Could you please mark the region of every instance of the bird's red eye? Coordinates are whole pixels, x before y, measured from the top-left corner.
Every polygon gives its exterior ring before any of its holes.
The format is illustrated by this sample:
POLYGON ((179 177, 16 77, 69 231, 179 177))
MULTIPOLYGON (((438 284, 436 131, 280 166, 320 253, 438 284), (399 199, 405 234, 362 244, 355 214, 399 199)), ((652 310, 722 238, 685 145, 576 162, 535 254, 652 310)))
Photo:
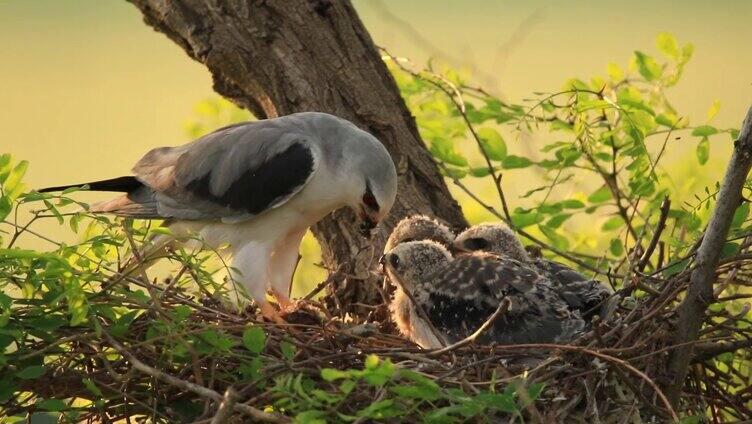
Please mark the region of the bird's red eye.
POLYGON ((374 211, 378 211, 379 209, 379 205, 374 196, 370 191, 368 191, 363 195, 362 199, 363 203, 370 209, 374 211))

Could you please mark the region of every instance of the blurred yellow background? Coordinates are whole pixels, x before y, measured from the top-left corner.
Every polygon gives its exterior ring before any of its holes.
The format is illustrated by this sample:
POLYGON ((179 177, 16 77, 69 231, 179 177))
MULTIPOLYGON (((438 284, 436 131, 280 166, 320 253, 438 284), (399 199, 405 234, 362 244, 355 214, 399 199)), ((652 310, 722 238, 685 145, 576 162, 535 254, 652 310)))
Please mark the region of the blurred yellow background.
MULTIPOLYGON (((122 0, 0 0, 0 151, 32 161, 26 180, 30 187, 80 182, 128 174, 132 164, 149 148, 188 142, 186 124, 195 118, 196 105, 213 95, 210 76, 203 66, 189 59, 178 46, 142 23, 139 10, 122 0)), ((752 32, 752 2, 746 0, 661 2, 647 1, 503 1, 355 0, 355 5, 376 43, 398 56, 409 57, 418 65, 432 58, 471 73, 474 81, 507 100, 519 103, 535 91, 557 90, 567 78, 604 74, 608 61, 625 65, 635 49, 655 53, 654 38, 659 31, 674 33, 681 43, 693 42, 696 51, 679 85, 668 95, 679 111, 700 122, 713 101, 720 100, 722 109, 713 123, 720 128, 737 127, 752 99, 752 57, 748 53, 752 32)), ((691 190, 719 179, 731 145, 727 136, 712 138, 711 162, 701 167, 685 153, 695 148, 678 141, 669 146, 671 154, 663 166, 671 168, 674 182, 691 190)), ((532 186, 527 174, 521 171, 504 180, 513 199, 532 186)), ((314 280, 315 246, 309 241, 304 247, 306 280, 314 280)), ((534 138, 509 139, 510 150, 537 151, 534 138)), ((63 239, 74 237, 66 228, 49 221, 39 228, 63 239)), ((477 207, 462 203, 472 222, 486 218, 477 207)), ((102 195, 83 193, 80 198, 93 201, 102 195)), ((297 284, 296 295, 306 291, 297 284)))

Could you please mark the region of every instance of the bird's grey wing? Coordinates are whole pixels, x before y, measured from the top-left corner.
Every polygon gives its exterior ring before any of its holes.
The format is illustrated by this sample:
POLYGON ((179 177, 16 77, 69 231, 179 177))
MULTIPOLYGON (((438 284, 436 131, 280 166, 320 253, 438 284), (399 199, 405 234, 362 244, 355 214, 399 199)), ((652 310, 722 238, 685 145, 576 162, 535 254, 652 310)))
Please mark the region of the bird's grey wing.
POLYGON ((184 146, 156 148, 146 154, 133 168, 136 177, 153 191, 153 199, 161 216, 185 219, 207 219, 220 218, 226 221, 242 220, 282 205, 301 190, 315 173, 317 166, 317 153, 311 138, 283 122, 267 120, 237 124, 220 129, 184 146))
POLYGON ((590 279, 563 264, 543 258, 538 258, 535 262, 537 268, 554 283, 553 288, 570 307, 572 309, 580 311, 587 321, 600 310, 601 304, 610 297, 613 292, 610 288, 595 280, 590 279))
POLYGON ((455 257, 448 265, 439 270, 436 270, 427 277, 432 281, 428 285, 435 291, 445 295, 458 297, 479 302, 489 302, 495 308, 499 300, 505 297, 526 293, 533 289, 535 282, 542 277, 537 272, 518 261, 507 257, 486 253, 476 252, 455 257))
POLYGON ((494 342, 501 344, 547 342, 559 342, 575 332, 581 330, 584 325, 579 317, 572 315, 563 302, 547 289, 547 283, 533 270, 521 263, 509 258, 473 254, 457 257, 447 266, 431 274, 423 288, 428 292, 423 306, 433 324, 452 341, 460 340, 476 331, 496 310, 504 298, 509 299, 511 303, 510 310, 496 319, 481 337, 479 342, 486 343, 494 342))

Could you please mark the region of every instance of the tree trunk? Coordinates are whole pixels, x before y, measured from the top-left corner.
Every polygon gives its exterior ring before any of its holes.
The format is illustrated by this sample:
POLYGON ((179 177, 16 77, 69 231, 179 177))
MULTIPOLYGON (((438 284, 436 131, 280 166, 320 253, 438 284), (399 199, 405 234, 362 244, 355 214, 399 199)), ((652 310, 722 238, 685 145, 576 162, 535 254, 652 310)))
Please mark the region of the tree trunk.
POLYGON ((443 219, 453 226, 461 227, 466 224, 459 206, 450 195, 442 177, 420 138, 414 121, 368 33, 348 0, 291 0, 267 1, 233 0, 129 0, 141 10, 147 23, 177 43, 194 59, 206 65, 213 76, 214 88, 218 93, 253 112, 258 118, 269 118, 304 111, 323 111, 348 119, 374 135, 386 146, 397 166, 399 177, 399 192, 394 208, 373 239, 373 245, 359 235, 357 221, 350 211, 339 211, 316 225, 313 231, 322 248, 325 265, 331 270, 339 270, 329 288, 332 302, 341 304, 345 311, 353 311, 352 303, 374 304, 381 300, 377 290, 378 280, 371 272, 390 230, 399 219, 409 214, 424 213, 443 219))

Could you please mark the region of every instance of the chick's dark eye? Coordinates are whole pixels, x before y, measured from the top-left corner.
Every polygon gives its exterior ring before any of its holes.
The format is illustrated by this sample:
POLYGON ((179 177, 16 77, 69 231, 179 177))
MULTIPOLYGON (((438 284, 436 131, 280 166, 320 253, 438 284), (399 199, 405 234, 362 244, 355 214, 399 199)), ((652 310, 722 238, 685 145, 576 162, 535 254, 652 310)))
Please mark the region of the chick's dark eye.
POLYGON ((394 269, 398 269, 400 264, 400 261, 398 256, 396 255, 391 255, 389 258, 390 264, 394 269))
POLYGON ((479 250, 484 250, 489 247, 489 243, 486 239, 480 238, 469 238, 462 244, 466 249, 474 251, 479 250))
POLYGON ((374 211, 378 211, 379 210, 379 206, 373 194, 369 191, 365 192, 362 198, 363 203, 370 209, 374 211))

